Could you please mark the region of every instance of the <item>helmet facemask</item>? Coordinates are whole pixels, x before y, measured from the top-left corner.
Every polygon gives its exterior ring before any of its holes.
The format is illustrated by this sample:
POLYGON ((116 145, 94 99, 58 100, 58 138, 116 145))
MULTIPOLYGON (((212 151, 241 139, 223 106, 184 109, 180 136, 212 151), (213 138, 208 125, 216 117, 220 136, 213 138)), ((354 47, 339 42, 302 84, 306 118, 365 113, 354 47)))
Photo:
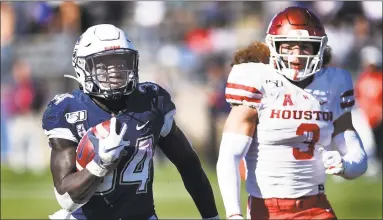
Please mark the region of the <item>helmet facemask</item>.
MULTIPOLYGON (((266 43, 270 50, 270 64, 279 74, 283 74, 285 76, 289 79, 295 81, 299 81, 303 80, 312 75, 320 71, 322 65, 323 57, 323 52, 325 47, 327 43, 327 37, 310 36, 294 36, 286 35, 288 36, 278 35, 267 35, 266 39, 266 43), (313 54, 303 54, 297 55, 280 53, 280 49, 279 47, 282 43, 286 43, 288 42, 307 42, 313 44, 314 52, 313 54), (306 59, 305 65, 302 65, 300 69, 292 68, 292 61, 298 59, 306 59)), ((298 33, 304 33, 304 29, 299 31, 292 31, 298 33)))
POLYGON ((135 50, 127 49, 116 49, 102 52, 90 55, 82 59, 84 61, 85 77, 84 84, 83 86, 87 93, 91 95, 108 99, 117 99, 124 95, 129 95, 134 91, 138 82, 138 54, 135 50))

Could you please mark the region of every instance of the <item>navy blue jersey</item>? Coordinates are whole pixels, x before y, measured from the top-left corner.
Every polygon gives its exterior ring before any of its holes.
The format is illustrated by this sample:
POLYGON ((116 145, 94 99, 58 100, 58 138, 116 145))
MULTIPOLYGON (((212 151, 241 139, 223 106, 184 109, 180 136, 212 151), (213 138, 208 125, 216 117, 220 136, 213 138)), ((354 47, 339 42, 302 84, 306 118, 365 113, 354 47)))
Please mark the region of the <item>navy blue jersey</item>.
MULTIPOLYGON (((167 124, 175 113, 175 106, 166 90, 153 83, 140 83, 135 91, 126 98, 127 102, 127 107, 116 115, 117 119, 129 126, 123 140, 130 142, 127 148, 128 153, 122 157, 121 161, 114 172, 105 176, 96 193, 87 204, 73 213, 74 217, 92 219, 111 219, 127 217, 150 216, 154 214, 154 207, 152 187, 153 179, 153 161, 154 149, 160 137, 164 136, 168 133, 171 126, 167 124)), ((49 104, 43 116, 43 128, 48 138, 62 138, 78 142, 88 129, 104 121, 109 120, 112 116, 95 104, 87 94, 84 94, 82 90, 77 90, 69 94, 57 95, 49 104)))

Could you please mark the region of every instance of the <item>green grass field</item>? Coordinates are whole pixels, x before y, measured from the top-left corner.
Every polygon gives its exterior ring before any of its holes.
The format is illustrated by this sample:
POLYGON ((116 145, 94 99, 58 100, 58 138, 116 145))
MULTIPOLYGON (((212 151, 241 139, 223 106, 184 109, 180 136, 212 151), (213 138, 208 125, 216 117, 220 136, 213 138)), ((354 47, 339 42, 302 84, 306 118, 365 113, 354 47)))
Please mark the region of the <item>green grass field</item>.
MULTIPOLYGON (((60 209, 54 197, 50 174, 48 171, 45 175, 38 177, 33 176, 29 174, 17 175, 2 166, 1 171, 1 219, 47 219, 48 215, 60 209)), ((374 181, 361 178, 357 180, 336 183, 331 180, 327 181, 326 188, 328 197, 339 219, 382 219, 382 180, 376 180, 374 181)), ((185 189, 181 179, 176 169, 171 165, 156 168, 154 186, 156 209, 159 218, 200 218, 199 214, 191 198, 185 189)), ((218 187, 215 173, 211 170, 206 169, 210 180, 213 186, 220 216, 224 217, 224 211, 218 187)), ((243 207, 245 209, 246 198, 246 193, 242 189, 243 207)))

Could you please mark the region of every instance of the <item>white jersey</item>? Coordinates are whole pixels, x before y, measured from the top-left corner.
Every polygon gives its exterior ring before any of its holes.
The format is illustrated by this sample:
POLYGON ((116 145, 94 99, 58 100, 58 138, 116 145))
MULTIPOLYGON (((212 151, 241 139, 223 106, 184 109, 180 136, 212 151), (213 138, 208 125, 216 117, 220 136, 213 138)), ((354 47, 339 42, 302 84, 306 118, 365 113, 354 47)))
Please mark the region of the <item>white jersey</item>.
POLYGON ((245 63, 233 66, 229 76, 226 91, 226 100, 233 105, 245 105, 257 109, 259 120, 254 141, 246 156, 247 174, 246 186, 248 193, 255 197, 262 198, 294 198, 317 194, 324 189, 325 172, 319 151, 320 146, 330 151, 332 134, 334 129, 333 122, 344 113, 351 110, 354 103, 353 86, 350 74, 344 70, 330 67, 324 68, 316 74, 313 82, 304 89, 297 87, 268 65, 260 63, 245 63))

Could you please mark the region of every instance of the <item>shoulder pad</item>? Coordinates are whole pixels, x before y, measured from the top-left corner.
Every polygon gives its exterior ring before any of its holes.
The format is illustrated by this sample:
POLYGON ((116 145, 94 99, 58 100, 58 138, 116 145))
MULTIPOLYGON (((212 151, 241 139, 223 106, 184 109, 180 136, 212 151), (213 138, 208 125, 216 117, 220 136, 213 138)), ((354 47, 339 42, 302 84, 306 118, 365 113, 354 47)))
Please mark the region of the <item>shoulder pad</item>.
POLYGON ((158 95, 158 94, 162 88, 158 84, 151 82, 143 82, 138 84, 137 88, 140 93, 151 95, 158 95))
POLYGON ((149 82, 139 83, 138 88, 139 92, 152 99, 154 99, 155 107, 156 108, 160 111, 164 118, 163 119, 163 124, 160 133, 161 136, 164 137, 169 133, 172 127, 174 119, 174 115, 176 114, 176 108, 174 103, 172 102, 170 94, 163 88, 157 84, 155 83, 149 82))
POLYGON ((42 126, 46 135, 50 138, 61 138, 66 139, 77 142, 77 140, 73 134, 70 127, 65 118, 65 114, 69 106, 70 102, 75 97, 71 94, 67 93, 65 94, 61 94, 57 95, 49 102, 47 107, 43 114, 42 121, 42 126))
POLYGON ((152 98, 156 100, 157 106, 163 113, 164 115, 173 110, 175 110, 175 106, 171 99, 171 97, 169 93, 163 88, 157 84, 152 82, 143 82, 145 83, 140 83, 137 88, 140 93, 150 98, 152 98))
POLYGON ((61 103, 65 101, 68 102, 68 101, 71 97, 73 100, 74 96, 74 95, 67 93, 63 93, 65 94, 59 94, 57 95, 51 100, 49 104, 59 105, 61 103))
POLYGON ((264 74, 267 74, 267 69, 265 64, 261 63, 242 63, 244 64, 234 65, 229 75, 228 80, 226 87, 225 94, 226 101, 231 104, 244 105, 251 107, 256 107, 261 101, 263 97, 263 92, 262 83, 264 74))

